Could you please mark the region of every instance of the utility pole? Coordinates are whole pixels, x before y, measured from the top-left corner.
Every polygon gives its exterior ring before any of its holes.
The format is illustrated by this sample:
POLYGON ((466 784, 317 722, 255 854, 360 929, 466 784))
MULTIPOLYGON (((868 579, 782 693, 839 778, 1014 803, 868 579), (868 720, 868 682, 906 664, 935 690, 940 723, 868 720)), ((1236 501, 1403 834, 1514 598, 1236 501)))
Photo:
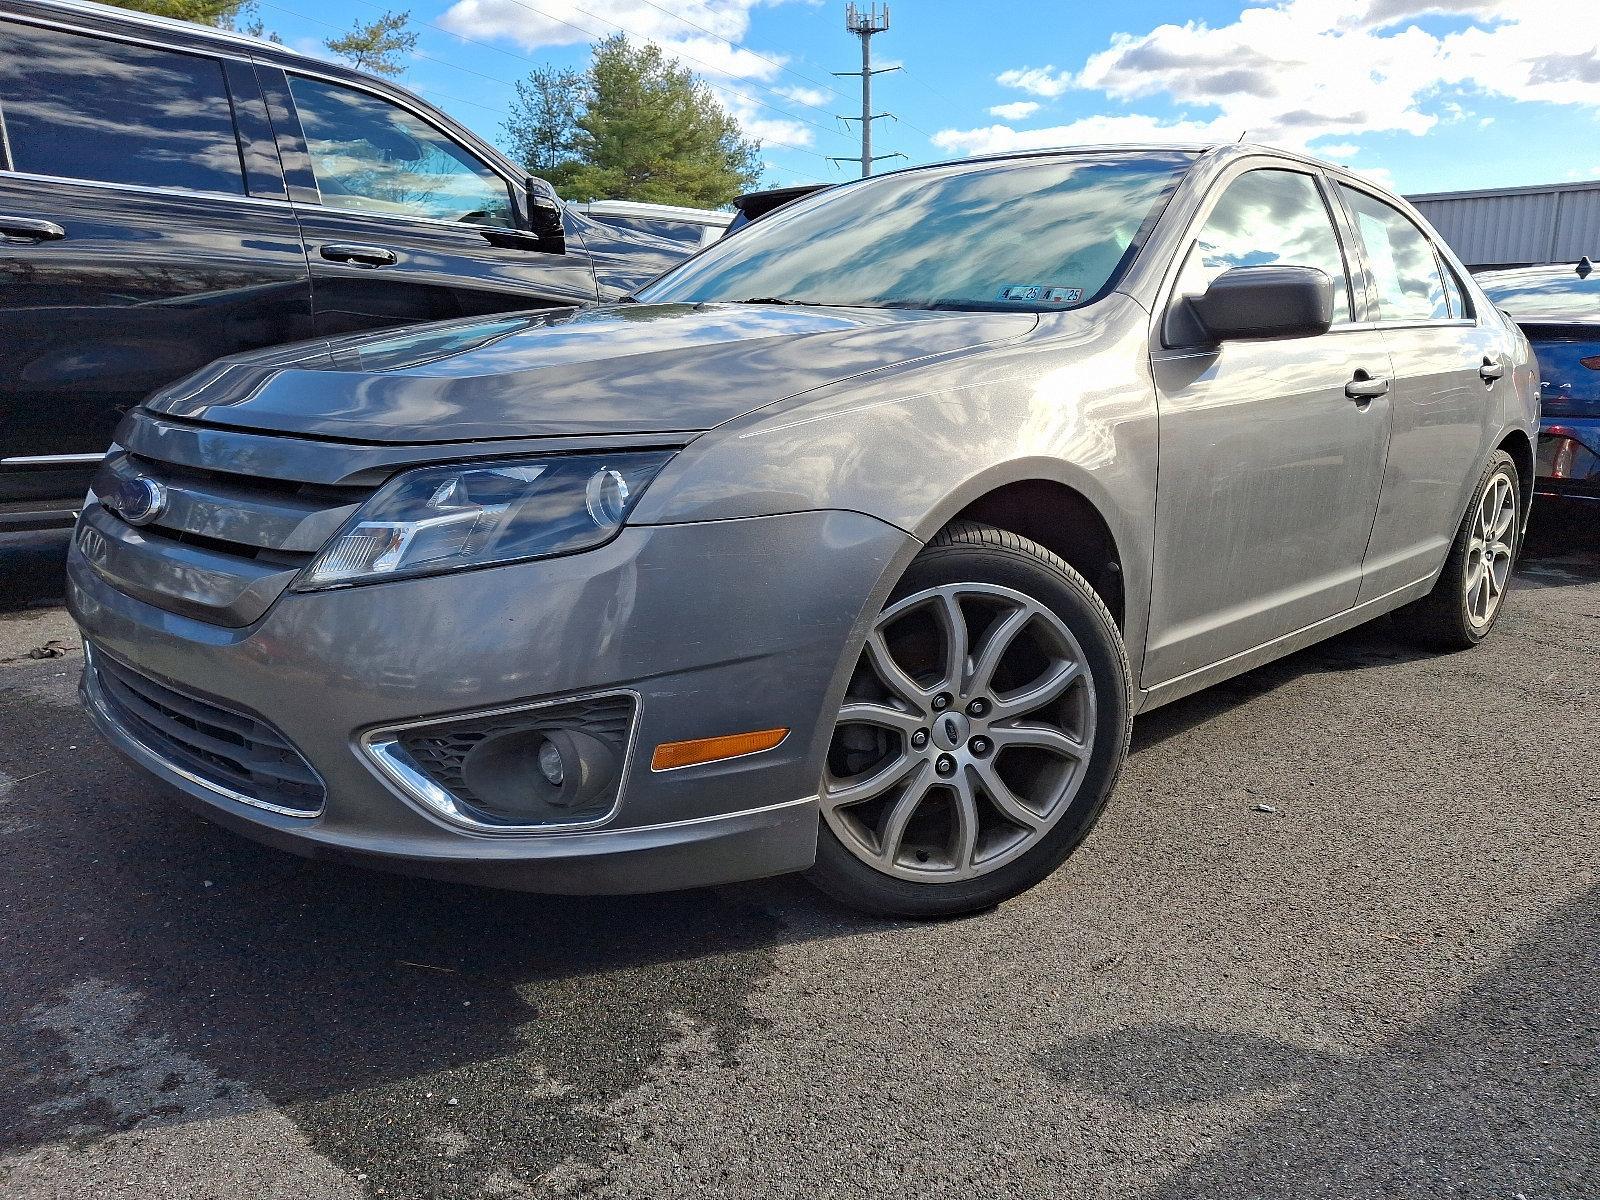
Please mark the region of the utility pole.
MULTIPOLYGON (((872 124, 876 120, 894 116, 888 112, 873 114, 871 102, 871 82, 874 75, 900 69, 896 67, 874 69, 871 65, 870 38, 890 28, 890 14, 887 2, 880 10, 875 0, 864 11, 853 0, 847 5, 846 30, 861 38, 862 64, 860 72, 832 72, 837 76, 860 76, 862 83, 862 105, 860 117, 839 117, 843 121, 860 120, 862 148, 859 160, 862 178, 869 176, 876 161, 906 157, 899 153, 874 156, 872 152, 872 124)), ((832 162, 847 162, 856 160, 842 157, 831 157, 832 162)))

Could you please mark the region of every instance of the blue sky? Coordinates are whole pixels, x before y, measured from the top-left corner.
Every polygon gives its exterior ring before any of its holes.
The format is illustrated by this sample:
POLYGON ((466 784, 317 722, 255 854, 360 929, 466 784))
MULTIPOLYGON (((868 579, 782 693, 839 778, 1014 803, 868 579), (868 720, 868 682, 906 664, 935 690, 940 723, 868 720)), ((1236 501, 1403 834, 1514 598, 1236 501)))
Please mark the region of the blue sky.
MULTIPOLYGON (((1411 192, 1600 178, 1600 0, 1125 0, 1117 5, 1078 0, 894 0, 891 28, 872 43, 879 63, 906 67, 875 80, 875 106, 900 116, 876 125, 876 151, 901 151, 914 163, 1008 148, 1127 140, 1248 139, 1309 149, 1411 192)), ((845 179, 857 171, 827 158, 859 153, 856 133, 832 115, 859 113, 858 81, 830 74, 859 66, 859 43, 844 30, 844 0, 415 0, 410 9, 422 40, 401 81, 494 141, 516 79, 539 64, 583 66, 590 40, 619 30, 656 42, 701 74, 764 147, 769 183, 845 179)), ((315 51, 322 38, 391 7, 376 0, 259 0, 259 16, 293 47, 315 51)))

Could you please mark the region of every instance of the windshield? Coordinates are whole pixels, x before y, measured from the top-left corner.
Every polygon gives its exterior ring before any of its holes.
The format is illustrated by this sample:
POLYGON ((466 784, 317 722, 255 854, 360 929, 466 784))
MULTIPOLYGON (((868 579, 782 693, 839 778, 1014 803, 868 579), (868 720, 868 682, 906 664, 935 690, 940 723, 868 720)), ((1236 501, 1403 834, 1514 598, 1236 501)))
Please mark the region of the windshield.
POLYGON ((850 306, 1042 311, 1080 307, 1110 291, 1195 155, 1159 151, 1086 153, 944 166, 896 173, 834 188, 775 212, 695 257, 638 293, 643 302, 776 302, 850 306))

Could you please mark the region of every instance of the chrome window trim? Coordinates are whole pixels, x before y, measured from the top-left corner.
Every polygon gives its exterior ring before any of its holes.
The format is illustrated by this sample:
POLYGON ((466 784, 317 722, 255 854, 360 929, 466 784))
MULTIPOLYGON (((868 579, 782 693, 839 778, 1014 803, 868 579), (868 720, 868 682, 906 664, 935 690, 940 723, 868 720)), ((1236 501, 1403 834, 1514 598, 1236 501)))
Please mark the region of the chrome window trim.
POLYGON ((0 466, 61 465, 89 465, 101 463, 109 452, 101 453, 29 455, 0 458, 0 466))
POLYGON ((633 689, 615 688, 532 702, 426 718, 374 727, 357 736, 358 757, 388 787, 425 816, 476 835, 524 837, 568 834, 598 829, 614 820, 619 813, 634 758, 639 729, 642 724, 642 697, 633 689), (634 713, 619 774, 617 790, 610 808, 599 816, 585 821, 524 825, 507 825, 482 822, 464 812, 456 798, 421 771, 400 744, 400 735, 413 730, 448 726, 463 722, 532 711, 619 696, 630 697, 634 703, 634 713))
POLYGON ((286 208, 292 210, 289 200, 252 196, 245 194, 215 192, 153 185, 131 184, 28 172, 0 170, 0 180, 13 179, 34 182, 71 185, 107 190, 183 198, 197 198, 228 201, 236 203, 286 208))
POLYGON ((319 773, 301 756, 312 773, 323 785, 323 804, 314 812, 275 805, 243 794, 192 772, 172 761, 135 735, 125 724, 118 720, 105 701, 94 662, 94 652, 91 644, 85 639, 84 695, 95 716, 108 725, 136 752, 135 756, 150 760, 142 765, 154 764, 159 770, 169 772, 207 792, 242 805, 290 818, 308 820, 321 817, 326 809, 327 788, 319 773))

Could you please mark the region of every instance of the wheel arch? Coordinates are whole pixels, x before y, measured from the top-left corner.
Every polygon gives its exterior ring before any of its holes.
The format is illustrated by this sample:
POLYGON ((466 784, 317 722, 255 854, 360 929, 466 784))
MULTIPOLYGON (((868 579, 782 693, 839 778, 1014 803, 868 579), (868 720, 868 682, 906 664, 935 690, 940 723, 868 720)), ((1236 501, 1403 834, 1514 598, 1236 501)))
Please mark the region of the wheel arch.
POLYGON ((1498 444, 1497 449, 1507 452, 1515 463, 1519 478, 1519 499, 1523 515, 1521 532, 1525 532, 1531 512, 1531 503, 1533 498, 1536 461, 1533 444, 1528 434, 1520 428, 1514 428, 1505 434, 1498 444))
POLYGON ((1075 472, 1072 464, 1054 459, 1022 459, 985 471, 968 481, 922 521, 914 533, 925 542, 957 519, 985 523, 1032 540, 1059 556, 1093 586, 1127 637, 1130 595, 1136 596, 1145 582, 1126 552, 1127 532, 1119 536, 1106 512, 1117 512, 1089 472, 1075 472))

